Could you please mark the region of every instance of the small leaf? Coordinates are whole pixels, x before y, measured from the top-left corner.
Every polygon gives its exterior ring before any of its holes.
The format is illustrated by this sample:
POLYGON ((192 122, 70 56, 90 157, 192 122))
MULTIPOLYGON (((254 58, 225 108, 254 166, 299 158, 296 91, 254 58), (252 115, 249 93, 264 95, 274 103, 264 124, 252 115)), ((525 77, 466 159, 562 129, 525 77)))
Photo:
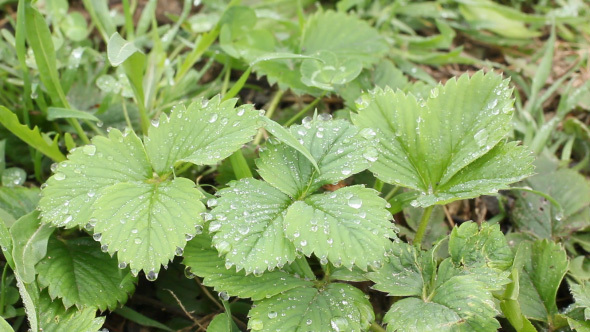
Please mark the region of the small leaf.
POLYGON ((277 330, 294 331, 348 331, 355 332, 366 331, 374 318, 372 307, 362 291, 348 284, 332 283, 322 288, 308 287, 299 287, 267 299, 254 302, 255 306, 251 309, 248 315, 250 319, 247 327, 253 331, 273 331, 277 330))
POLYGON ((128 270, 119 269, 117 260, 100 251, 100 245, 88 237, 74 239, 66 241, 60 241, 56 237, 52 237, 49 242, 47 256, 37 264, 38 280, 41 287, 48 287, 48 292, 53 300, 57 297, 61 299, 66 309, 75 304, 79 311, 84 307, 96 307, 102 311, 112 310, 120 303, 125 303, 130 293, 135 289, 134 280, 128 270))
POLYGON ((411 94, 378 89, 368 96, 368 103, 362 105, 358 115, 353 115, 353 122, 363 128, 372 128, 377 130, 379 157, 370 169, 384 182, 396 184, 421 191, 423 195, 414 202, 415 206, 429 206, 435 204, 444 204, 455 200, 476 197, 483 194, 493 193, 527 176, 532 172, 531 157, 525 149, 512 143, 500 143, 511 127, 512 107, 511 90, 508 86, 508 81, 493 73, 478 72, 471 79, 466 75, 450 80, 443 86, 438 86, 431 90, 430 98, 422 102, 411 94))
POLYGON ((5 332, 14 332, 13 328, 10 325, 3 317, 0 317, 0 330, 4 331, 5 332))
POLYGON ((104 323, 105 317, 96 317, 96 308, 92 307, 86 307, 82 309, 71 308, 66 310, 61 302, 58 300, 53 301, 46 292, 42 292, 37 305, 39 312, 39 329, 45 332, 79 331, 82 332, 94 332, 99 330, 104 323))
POLYGON ((238 332, 240 331, 234 321, 229 317, 227 313, 222 313, 217 315, 212 319, 207 328, 207 332, 238 332), (228 331, 228 326, 231 326, 231 329, 228 331))
POLYGON ((22 125, 15 114, 3 106, 0 106, 0 122, 3 125, 15 135, 29 145, 53 160, 57 162, 62 161, 66 159, 59 149, 57 140, 57 135, 53 142, 43 137, 39 131, 38 126, 31 130, 26 125, 22 125))
POLYGON ((32 211, 36 208, 39 200, 39 189, 34 187, 32 188, 23 187, 11 188, 0 187, 0 207, 1 211, 7 214, 2 213, 0 216, 4 218, 7 225, 9 227, 13 224, 15 220, 32 211))
POLYGON ((252 105, 244 105, 234 109, 237 99, 232 99, 222 102, 218 95, 210 100, 198 100, 194 102, 186 109, 180 105, 175 107, 169 117, 163 114, 159 120, 153 122, 145 142, 147 153, 155 171, 159 174, 169 171, 175 163, 180 161, 193 163, 199 165, 209 165, 214 164, 227 157, 246 143, 256 134, 258 128, 259 114, 253 109, 252 105))
POLYGON ((167 331, 174 331, 165 325, 142 314, 126 306, 124 306, 118 309, 114 312, 122 317, 123 317, 140 325, 148 327, 153 327, 167 331))
POLYGON ((115 32, 110 38, 107 44, 107 53, 108 59, 112 66, 116 67, 124 62, 135 53, 141 53, 141 51, 135 46, 133 42, 127 41, 121 37, 119 33, 115 32))
POLYGON ((241 298, 251 298, 255 301, 271 297, 294 288, 306 286, 310 286, 311 282, 296 277, 291 274, 281 271, 266 272, 260 276, 246 275, 245 272, 236 272, 234 267, 226 268, 224 259, 219 257, 219 253, 211 247, 211 240, 207 237, 203 235, 197 235, 194 239, 189 242, 186 247, 183 254, 184 259, 183 263, 189 268, 191 273, 203 278, 203 282, 206 286, 213 287, 216 292, 225 292, 230 296, 237 296, 241 298))
POLYGON ((449 239, 449 250, 452 259, 455 265, 460 264, 467 267, 482 267, 484 266, 500 270, 506 270, 512 266, 513 254, 498 224, 492 225, 483 222, 479 227, 477 223, 467 222, 453 229, 449 239))
POLYGON ((16 270, 23 282, 28 283, 34 282, 36 273, 35 266, 46 254, 47 250, 47 244, 49 237, 55 229, 49 225, 45 224, 40 224, 39 219, 39 212, 34 211, 17 220, 14 225, 10 228, 10 233, 12 237, 13 247, 12 255, 15 264, 16 270))
POLYGON ((291 198, 265 182, 253 179, 243 179, 236 182, 231 182, 229 188, 222 189, 217 193, 220 197, 212 213, 215 219, 209 226, 209 230, 214 233, 213 244, 220 253, 225 256, 226 262, 230 265, 235 265, 238 271, 244 269, 246 274, 253 273, 258 274, 267 269, 279 267, 292 262, 295 258, 295 250, 293 246, 284 236, 283 215, 291 202, 291 198))
POLYGON ((300 70, 302 77, 302 82, 306 85, 319 88, 323 90, 332 91, 335 85, 342 85, 352 81, 359 75, 362 69, 362 65, 358 60, 351 58, 347 58, 341 59, 333 53, 329 51, 319 51, 317 56, 321 61, 309 59, 302 62, 300 70))
POLYGON ((89 113, 77 110, 58 107, 49 107, 47 110, 47 120, 52 121, 56 119, 65 118, 71 118, 91 120, 93 121, 100 122, 100 119, 89 113))
POLYGON ((298 250, 309 256, 313 253, 322 260, 326 259, 337 266, 342 265, 350 269, 355 266, 365 271, 370 266, 380 267, 384 257, 383 253, 390 249, 391 239, 395 237, 389 213, 385 208, 386 202, 380 198, 375 190, 364 188, 360 186, 352 186, 343 188, 330 193, 311 195, 303 201, 297 201, 289 208, 284 220, 285 234, 295 245, 298 250))
POLYGON ((586 281, 580 284, 572 283, 570 285, 570 290, 575 300, 575 307, 583 308, 584 312, 584 320, 590 320, 590 281, 586 281))

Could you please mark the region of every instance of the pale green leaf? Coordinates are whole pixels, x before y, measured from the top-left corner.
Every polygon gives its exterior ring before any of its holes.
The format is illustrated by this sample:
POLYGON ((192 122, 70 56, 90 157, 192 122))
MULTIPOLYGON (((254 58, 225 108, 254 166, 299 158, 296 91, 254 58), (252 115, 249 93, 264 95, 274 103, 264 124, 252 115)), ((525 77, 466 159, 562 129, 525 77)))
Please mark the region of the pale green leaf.
POLYGON ((140 313, 126 306, 122 307, 117 309, 114 312, 118 315, 126 319, 145 327, 153 327, 167 331, 174 331, 163 324, 140 313))
POLYGON ((155 171, 159 174, 170 171, 171 167, 178 161, 188 162, 200 165, 209 165, 214 164, 227 157, 246 143, 256 134, 258 128, 259 114, 254 110, 252 105, 244 105, 234 109, 237 99, 232 99, 222 102, 218 95, 210 100, 198 100, 190 104, 187 110, 180 105, 173 109, 170 116, 162 115, 158 121, 153 122, 145 142, 147 153, 155 171))
POLYGON ((39 131, 39 127, 30 130, 27 126, 20 123, 17 116, 13 112, 2 106, 0 106, 0 122, 3 125, 15 135, 29 145, 50 158, 57 162, 62 161, 66 159, 59 149, 57 138, 52 142, 52 141, 43 137, 39 131))
POLYGON ((449 239, 449 251, 454 264, 469 267, 488 267, 500 270, 506 270, 512 266, 513 254, 498 224, 492 225, 485 223, 479 224, 468 221, 453 229, 449 239))
POLYGON ((506 188, 509 183, 520 180, 532 172, 531 158, 524 148, 500 142, 511 129, 512 107, 511 90, 499 74, 478 72, 471 79, 466 75, 450 80, 443 86, 438 86, 431 90, 430 97, 423 101, 399 91, 376 89, 359 106, 359 113, 353 116, 353 122, 361 128, 372 128, 377 130, 379 158, 370 169, 383 181, 422 191, 422 196, 417 199, 415 205, 425 206, 447 203, 454 200, 474 197, 506 188))
POLYGON ((42 191, 42 197, 39 203, 42 213, 43 222, 51 223, 57 226, 69 228, 79 226, 85 226, 90 220, 93 204, 100 195, 102 189, 120 182, 133 181, 141 181, 151 178, 152 174, 147 157, 140 139, 133 132, 129 131, 122 133, 118 130, 114 129, 109 132, 109 137, 95 136, 92 140, 92 144, 80 147, 71 152, 67 160, 59 164, 55 169, 55 174, 47 180, 46 186, 42 191))
POLYGON ((532 324, 522 313, 521 307, 518 298, 520 290, 518 269, 513 269, 510 276, 511 282, 506 286, 503 297, 500 303, 500 307, 504 315, 517 332, 537 332, 537 331, 532 324))
POLYGON ((73 11, 66 16, 62 24, 62 27, 65 33, 68 38, 74 41, 81 41, 85 39, 88 35, 87 22, 85 17, 79 12, 73 11))
POLYGON ((39 200, 39 189, 37 188, 18 187, 12 188, 0 187, 0 209, 7 214, 0 213, 0 217, 3 217, 6 224, 9 228, 13 224, 15 220, 32 211, 35 209, 39 200))
POLYGON ((36 273, 35 266, 46 254, 47 250, 47 244, 49 237, 55 229, 49 225, 45 224, 40 224, 39 219, 39 212, 34 211, 17 220, 10 230, 13 246, 12 255, 15 265, 16 271, 23 282, 28 283, 34 282, 36 273))
POLYGON ((302 287, 296 288, 270 298, 254 302, 255 306, 250 310, 248 326, 252 331, 274 331, 278 330, 289 331, 303 331, 326 332, 340 331, 355 332, 366 331, 374 318, 372 307, 362 291, 348 284, 332 283, 320 288, 310 287, 302 287))
POLYGON ((540 36, 539 32, 527 28, 523 21, 507 15, 505 11, 501 10, 502 7, 509 9, 509 7, 503 6, 498 4, 494 7, 492 2, 487 0, 480 0, 476 1, 460 1, 463 3, 459 7, 460 12, 467 21, 477 29, 487 29, 503 37, 510 38, 530 38, 540 36))
POLYGON ((14 332, 13 328, 10 325, 4 318, 0 317, 0 330, 4 332, 14 332))
POLYGON ((316 118, 311 120, 305 120, 303 125, 297 125, 290 127, 290 131, 311 154, 318 164, 320 172, 316 171, 309 160, 292 148, 281 144, 270 143, 261 154, 260 158, 257 162, 258 170, 263 179, 293 198, 299 198, 315 191, 325 184, 332 184, 367 169, 377 157, 374 140, 375 132, 370 129, 360 130, 346 121, 342 120, 324 121, 316 118))
POLYGON ((518 249, 514 261, 514 266, 520 269, 520 277, 519 282, 520 288, 520 292, 518 300, 521 305, 523 314, 528 318, 544 321, 548 321, 550 316, 558 313, 556 302, 557 291, 568 268, 568 261, 566 252, 559 244, 546 240, 540 240, 533 242, 523 242, 518 249))
POLYGON ((346 13, 330 11, 318 11, 307 19, 303 31, 301 46, 302 53, 312 55, 320 51, 330 51, 342 58, 359 61, 365 66, 372 64, 378 61, 383 54, 388 51, 388 44, 375 28, 369 26, 366 22, 346 13))
POLYGON ((78 110, 58 107, 49 107, 47 110, 47 120, 51 121, 56 119, 65 118, 69 118, 84 119, 98 122, 101 120, 96 117, 90 113, 78 110))
POLYGON ((391 247, 391 239, 395 237, 393 226, 390 220, 391 216, 386 207, 387 202, 378 196, 378 192, 359 186, 350 186, 328 193, 312 195, 302 201, 298 201, 290 206, 284 220, 285 235, 293 242, 297 250, 302 252, 307 256, 316 255, 322 262, 326 260, 337 266, 343 265, 348 268, 355 266, 365 271, 369 266, 381 266, 385 252, 391 247))
POLYGON ((278 271, 266 272, 260 276, 246 275, 244 271, 236 272, 234 267, 226 268, 224 259, 219 257, 219 253, 211 247, 211 240, 206 236, 202 235, 198 235, 188 243, 184 251, 183 257, 184 257, 183 263, 190 268, 191 273, 203 278, 203 284, 207 286, 212 287, 218 292, 224 292, 231 296, 237 296, 241 298, 251 298, 255 301, 264 299, 294 288, 311 285, 311 281, 306 281, 283 271, 278 271))
POLYGON ((71 308, 66 310, 60 300, 53 301, 46 292, 41 292, 37 306, 39 313, 39 329, 45 332, 61 332, 65 331, 88 332, 96 332, 102 327, 105 317, 96 317, 96 308, 92 307, 86 307, 82 309, 71 308))
POLYGON ((252 179, 243 179, 236 182, 231 182, 230 187, 218 191, 220 198, 214 201, 209 201, 208 205, 218 205, 211 211, 215 219, 209 226, 209 231, 215 233, 213 237, 213 243, 220 254, 225 255, 227 266, 235 265, 238 271, 244 269, 247 274, 252 273, 258 274, 264 272, 264 270, 282 266, 291 262, 295 259, 295 248, 287 239, 284 234, 283 215, 292 201, 287 195, 263 181, 252 179))
POLYGON ((392 245, 392 250, 389 256, 389 262, 385 263, 383 267, 377 271, 368 273, 367 277, 375 283, 374 288, 380 291, 388 293, 391 296, 421 296, 425 288, 429 283, 435 270, 435 263, 431 252, 425 252, 417 251, 415 247, 408 244, 399 242, 392 245))
POLYGON ((177 250, 184 248, 188 238, 196 233, 195 227, 202 222, 199 214, 205 211, 203 204, 199 201, 203 196, 195 187, 195 183, 185 178, 177 178, 171 181, 158 183, 130 182, 118 183, 102 190, 100 196, 93 206, 92 217, 98 220, 94 228, 94 237, 100 239, 101 244, 108 247, 107 252, 111 254, 117 252, 119 262, 127 264, 132 270, 145 270, 148 278, 154 280, 161 265, 167 265, 174 257, 177 250))
POLYGON ((79 310, 85 307, 96 307, 102 311, 108 309, 113 310, 120 303, 126 303, 129 294, 135 290, 134 280, 128 270, 119 269, 117 259, 101 252, 99 244, 90 238, 86 237, 63 241, 53 237, 49 240, 47 256, 37 264, 38 280, 41 287, 47 287, 51 299, 60 298, 67 309, 74 304, 79 310))
POLYGON ((304 155, 312 164, 317 171, 320 172, 319 166, 318 166, 316 161, 307 148, 300 143, 293 135, 289 130, 272 120, 266 117, 261 117, 265 124, 265 129, 274 136, 282 142, 304 155))
POLYGON ((574 283, 570 283, 570 290, 575 300, 575 306, 578 307, 583 308, 584 312, 584 320, 590 320, 590 281, 585 281, 579 284, 574 283))
POLYGON ((108 59, 112 66, 116 67, 124 62, 135 53, 141 53, 141 51, 137 48, 133 42, 127 41, 121 37, 119 33, 115 32, 110 38, 107 44, 107 53, 108 59))
POLYGON ((228 315, 227 313, 222 313, 217 315, 212 319, 207 328, 207 332, 238 332, 240 331, 238 327, 228 315), (228 330, 228 326, 232 326, 230 330, 228 330))
POLYGON ((491 293, 484 284, 472 275, 453 276, 436 288, 429 296, 427 302, 417 298, 409 298, 396 302, 384 317, 384 321, 388 323, 387 330, 400 332, 411 331, 459 331, 484 332, 495 331, 501 327, 495 317, 498 313, 491 293))
POLYGON ((317 55, 319 60, 308 59, 303 61, 300 68, 303 83, 310 86, 319 88, 323 90, 332 91, 335 85, 342 85, 350 82, 356 78, 360 73, 362 69, 362 65, 357 59, 351 58, 340 58, 330 51, 319 51, 317 55))

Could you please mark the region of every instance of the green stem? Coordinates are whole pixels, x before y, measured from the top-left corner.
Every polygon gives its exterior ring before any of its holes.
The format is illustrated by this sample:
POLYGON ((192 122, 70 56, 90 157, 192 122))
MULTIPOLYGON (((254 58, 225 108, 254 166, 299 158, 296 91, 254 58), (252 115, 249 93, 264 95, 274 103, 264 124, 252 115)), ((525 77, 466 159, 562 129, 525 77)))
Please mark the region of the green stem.
POLYGON ((126 36, 128 40, 133 40, 134 38, 134 28, 133 21, 129 0, 122 0, 124 12, 125 20, 125 22, 126 36))
POLYGON ((374 188, 376 190, 380 192, 382 191, 384 184, 384 182, 379 179, 375 179, 374 188))
POLYGON ((287 121, 284 125, 286 127, 290 126, 292 124, 311 109, 325 96, 326 92, 323 92, 322 94, 311 103, 304 108, 294 116, 287 121))
POLYGON ((375 332, 385 332, 387 331, 376 322, 373 322, 370 327, 369 330, 375 332))
POLYGON ((8 263, 6 263, 3 270, 2 274, 0 288, 1 286, 0 293, 0 315, 1 317, 4 313, 5 294, 6 292, 6 275, 8 268, 8 263))
POLYGON ((421 243, 424 235, 427 228, 428 224, 434 205, 432 205, 424 209, 423 214, 420 221, 413 244, 417 247, 420 248, 421 243))
MULTIPOLYGON (((265 115, 267 118, 271 119, 285 91, 281 90, 278 90, 273 97, 270 103, 267 111, 265 115)), ((255 138, 253 142, 254 146, 255 146, 259 145, 262 138, 262 130, 259 130, 259 131, 255 138)))
POLYGON ((90 142, 89 138, 88 137, 81 126, 77 119, 67 119, 71 126, 72 125, 79 136, 84 143, 85 144, 89 144, 90 142))

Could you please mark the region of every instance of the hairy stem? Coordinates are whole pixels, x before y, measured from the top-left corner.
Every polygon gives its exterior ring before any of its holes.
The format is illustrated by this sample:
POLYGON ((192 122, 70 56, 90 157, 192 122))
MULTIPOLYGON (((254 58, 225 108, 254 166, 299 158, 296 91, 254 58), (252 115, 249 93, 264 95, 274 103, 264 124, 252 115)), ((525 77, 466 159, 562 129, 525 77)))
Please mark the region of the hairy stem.
POLYGON ((434 205, 432 205, 424 209, 413 243, 416 247, 420 248, 423 237, 427 228, 428 224, 434 205))

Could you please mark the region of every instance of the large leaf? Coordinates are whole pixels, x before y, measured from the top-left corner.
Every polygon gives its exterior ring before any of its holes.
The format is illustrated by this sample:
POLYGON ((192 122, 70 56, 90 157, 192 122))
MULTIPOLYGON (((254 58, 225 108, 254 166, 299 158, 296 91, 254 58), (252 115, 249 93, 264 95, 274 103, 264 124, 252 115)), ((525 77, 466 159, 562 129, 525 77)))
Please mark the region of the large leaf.
POLYGON ((325 184, 332 184, 368 168, 377 157, 373 139, 376 134, 370 129, 360 130, 344 120, 323 121, 317 117, 310 121, 308 117, 303 125, 297 125, 290 127, 290 131, 311 154, 319 166, 319 172, 317 172, 309 160, 293 148, 283 144, 273 143, 268 144, 257 161, 258 171, 263 179, 293 198, 297 199, 315 191, 325 184))
POLYGON ((368 103, 360 107, 359 114, 353 116, 353 122, 362 128, 373 128, 377 130, 379 158, 370 169, 383 181, 422 191, 422 195, 415 201, 414 205, 425 206, 448 203, 454 200, 474 197, 508 187, 509 183, 518 181, 532 172, 531 158, 526 150, 513 144, 504 144, 500 142, 511 128, 512 108, 511 90, 506 81, 496 74, 479 72, 470 78, 465 74, 457 80, 451 79, 443 86, 434 87, 428 100, 422 101, 411 94, 378 89, 368 96, 368 103))
POLYGON ((117 260, 100 251, 100 246, 95 241, 86 237, 63 241, 59 240, 55 237, 51 237, 48 247, 47 256, 37 264, 38 280, 41 287, 48 287, 48 292, 53 300, 57 297, 61 299, 66 309, 75 304, 78 309, 85 307, 96 307, 102 311, 115 309, 118 303, 126 302, 128 295, 135 289, 134 280, 128 270, 119 269, 117 260))
POLYGON ((541 238, 550 238, 556 236, 567 236, 572 233, 590 226, 590 185, 587 179, 577 172, 566 168, 562 169, 556 169, 556 163, 541 157, 537 162, 539 173, 523 182, 533 189, 551 196, 560 205, 551 204, 546 198, 531 192, 521 191, 517 193, 517 197, 514 207, 511 211, 512 218, 519 229, 531 232, 541 238), (544 166, 539 164, 549 164, 544 166))
POLYGON ((190 272, 198 276, 203 278, 203 284, 212 287, 218 292, 224 292, 230 296, 238 296, 242 298, 251 298, 255 301, 264 299, 294 288, 305 286, 310 286, 312 283, 294 276, 288 273, 280 271, 266 272, 260 276, 246 275, 244 271, 238 272, 232 267, 226 269, 224 259, 219 257, 219 253, 211 247, 211 240, 206 236, 202 235, 198 235, 188 243, 184 251, 183 257, 184 257, 183 263, 190 268, 190 272))
POLYGON ((326 11, 318 11, 307 20, 304 27, 301 44, 302 53, 312 55, 320 51, 331 51, 337 56, 349 60, 355 60, 360 62, 365 66, 375 63, 388 49, 387 43, 377 30, 368 25, 365 21, 351 15, 342 12, 326 11))
POLYGON ((364 270, 369 266, 380 267, 384 258, 383 253, 390 249, 391 243, 390 239, 395 237, 389 213, 386 208, 387 202, 379 197, 377 191, 359 186, 352 186, 343 188, 330 193, 312 195, 302 201, 297 201, 290 207, 284 220, 285 234, 294 244, 296 248, 308 257, 313 253, 323 261, 328 260, 337 266, 343 265, 348 268, 356 266, 364 270))
POLYGON ((45 332, 80 331, 81 332, 95 332, 99 330, 103 324, 105 319, 104 317, 96 317, 96 308, 92 307, 85 307, 81 309, 71 308, 66 310, 60 300, 52 300, 46 292, 41 292, 37 306, 39 313, 39 329, 45 332))
POLYGON ((1 123, 16 136, 40 152, 57 162, 62 161, 66 159, 59 149, 57 138, 53 141, 47 139, 41 135, 38 127, 31 129, 20 123, 17 116, 12 112, 3 106, 0 106, 0 123, 1 123))
POLYGON ((252 105, 245 105, 235 108, 236 98, 221 102, 219 95, 210 100, 198 100, 194 102, 186 109, 181 105, 175 107, 169 117, 163 114, 157 122, 153 122, 148 136, 145 140, 146 149, 154 169, 159 174, 169 172, 174 163, 181 161, 202 165, 214 164, 227 157, 251 139, 257 132, 259 117, 258 112, 253 109, 252 105))
POLYGON ((568 261, 566 252, 559 244, 546 240, 541 240, 533 242, 523 242, 519 247, 515 257, 514 264, 520 271, 519 276, 520 293, 518 300, 521 305, 523 314, 528 318, 544 321, 550 321, 552 316, 558 313, 556 302, 557 291, 566 272, 568 267, 568 261))
POLYGON ((237 182, 230 183, 230 187, 219 191, 220 198, 212 213, 216 220, 211 222, 209 230, 216 233, 213 237, 213 244, 221 254, 225 255, 227 266, 235 265, 238 271, 244 269, 247 274, 252 273, 258 274, 269 268, 279 267, 292 262, 295 258, 295 248, 285 236, 283 222, 285 212, 292 200, 282 192, 263 181, 252 179, 243 179, 237 182))
POLYGON ((39 219, 39 212, 34 211, 17 220, 10 230, 13 246, 12 256, 15 264, 15 269, 22 281, 26 283, 30 283, 34 282, 36 273, 35 264, 45 256, 47 251, 47 244, 49 237, 55 229, 50 225, 44 224, 40 224, 39 219))
POLYGON ((350 331, 356 332, 365 331, 374 319, 372 308, 364 293, 348 284, 333 283, 320 288, 310 287, 299 287, 267 299, 255 302, 249 313, 250 320, 247 326, 254 331, 274 331, 278 330, 289 331, 312 331, 317 332, 350 331))
POLYGON ((117 252, 120 264, 129 265, 134 273, 144 270, 149 279, 155 279, 161 264, 167 264, 196 232, 203 222, 199 215, 205 208, 200 201, 202 194, 195 187, 194 182, 183 178, 174 178, 174 164, 184 161, 199 164, 214 163, 224 158, 249 140, 256 131, 258 113, 246 107, 234 109, 235 99, 220 104, 218 96, 211 103, 210 109, 200 100, 190 106, 188 111, 183 109, 174 110, 171 117, 163 115, 158 122, 154 122, 144 145, 134 132, 127 130, 123 133, 116 129, 110 130, 108 137, 94 137, 91 144, 73 150, 68 159, 55 167, 55 173, 48 181, 39 205, 42 211, 43 221, 57 226, 94 228, 94 236, 110 254, 117 252))

